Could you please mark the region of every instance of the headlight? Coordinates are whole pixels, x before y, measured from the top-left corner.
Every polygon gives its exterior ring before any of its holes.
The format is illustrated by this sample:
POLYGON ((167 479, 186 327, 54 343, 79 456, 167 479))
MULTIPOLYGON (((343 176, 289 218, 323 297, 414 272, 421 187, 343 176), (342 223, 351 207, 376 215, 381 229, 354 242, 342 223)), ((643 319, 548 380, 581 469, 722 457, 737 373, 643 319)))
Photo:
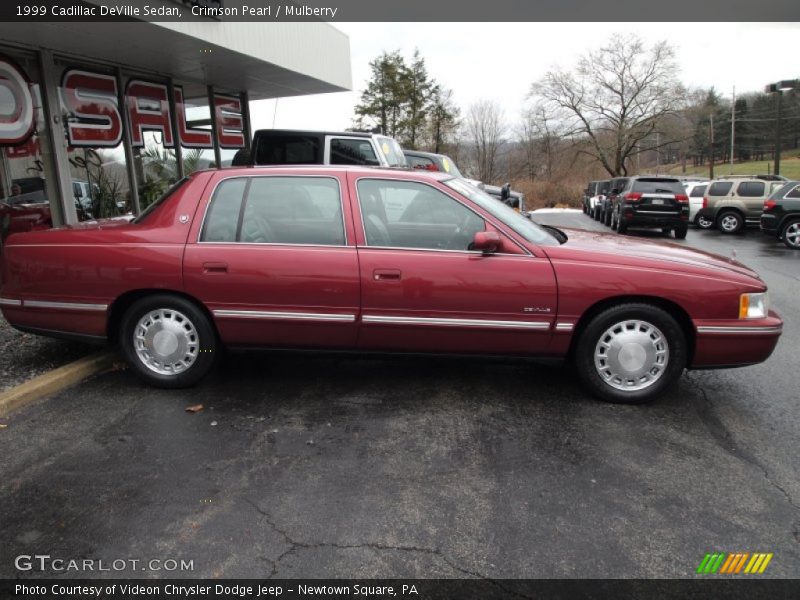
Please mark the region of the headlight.
POLYGON ((745 319, 764 318, 768 316, 769 305, 767 292, 761 293, 751 293, 743 294, 740 296, 739 319, 745 319))

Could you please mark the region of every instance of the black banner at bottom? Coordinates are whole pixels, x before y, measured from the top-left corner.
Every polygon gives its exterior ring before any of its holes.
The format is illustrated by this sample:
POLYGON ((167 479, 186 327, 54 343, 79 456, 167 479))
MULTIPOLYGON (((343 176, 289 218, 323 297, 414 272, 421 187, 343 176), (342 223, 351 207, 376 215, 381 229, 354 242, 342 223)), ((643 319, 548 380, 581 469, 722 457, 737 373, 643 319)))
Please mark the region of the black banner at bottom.
POLYGON ((121 600, 232 599, 248 600, 303 599, 337 600, 354 599, 384 600, 403 598, 415 600, 521 598, 536 598, 581 600, 672 598, 725 599, 766 599, 775 600, 800 598, 800 580, 699 578, 675 580, 528 580, 475 579, 463 580, 398 579, 376 580, 166 580, 76 579, 0 580, 0 599, 54 600, 113 599, 121 600))

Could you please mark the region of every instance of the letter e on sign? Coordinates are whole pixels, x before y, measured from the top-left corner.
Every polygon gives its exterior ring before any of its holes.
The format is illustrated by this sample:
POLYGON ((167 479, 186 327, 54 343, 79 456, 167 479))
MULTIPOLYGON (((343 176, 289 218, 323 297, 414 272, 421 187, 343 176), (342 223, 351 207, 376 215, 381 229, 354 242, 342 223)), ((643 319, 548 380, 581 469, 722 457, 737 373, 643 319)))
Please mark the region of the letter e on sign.
POLYGON ((67 135, 70 146, 88 146, 115 147, 120 143, 122 136, 122 119, 118 104, 118 87, 116 78, 112 76, 75 69, 70 69, 63 73, 61 91, 62 100, 70 117, 67 123, 67 135))
POLYGON ((217 137, 221 148, 231 149, 244 148, 245 142, 243 128, 242 106, 239 98, 232 96, 227 96, 215 93, 214 97, 217 137))
POLYGON ((163 138, 164 147, 174 147, 171 125, 171 113, 168 98, 167 85, 133 79, 128 82, 126 89, 126 100, 131 142, 134 147, 144 147, 144 130, 161 131, 163 138))
POLYGON ((28 79, 24 72, 9 59, 0 56, 0 145, 16 145, 26 140, 34 130, 34 105, 28 79))

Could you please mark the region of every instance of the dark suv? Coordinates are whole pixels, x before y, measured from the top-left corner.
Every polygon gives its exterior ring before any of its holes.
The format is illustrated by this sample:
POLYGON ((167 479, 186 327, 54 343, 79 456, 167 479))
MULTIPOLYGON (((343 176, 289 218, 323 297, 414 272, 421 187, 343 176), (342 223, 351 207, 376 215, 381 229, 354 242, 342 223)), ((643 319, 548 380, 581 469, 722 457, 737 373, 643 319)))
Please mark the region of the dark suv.
POLYGON ((688 231, 689 200, 685 190, 679 179, 669 177, 647 176, 639 176, 628 179, 624 187, 619 189, 614 198, 611 211, 611 227, 623 235, 629 227, 642 227, 659 228, 665 233, 674 232, 675 238, 684 239, 688 231))
POLYGON ((629 182, 629 178, 625 177, 610 179, 608 193, 599 201, 596 218, 602 223, 608 226, 611 225, 613 207, 617 196, 626 186, 629 182))
POLYGON ((777 237, 783 241, 786 246, 796 250, 800 250, 800 181, 790 181, 777 190, 765 201, 760 221, 760 227, 763 232, 777 237))

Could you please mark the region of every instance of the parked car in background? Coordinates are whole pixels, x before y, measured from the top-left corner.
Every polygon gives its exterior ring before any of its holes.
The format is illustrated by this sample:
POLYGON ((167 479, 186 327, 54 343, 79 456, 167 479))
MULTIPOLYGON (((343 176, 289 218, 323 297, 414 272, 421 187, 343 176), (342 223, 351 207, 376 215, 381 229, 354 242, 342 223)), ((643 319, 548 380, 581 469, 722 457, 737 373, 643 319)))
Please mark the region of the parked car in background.
POLYGON ((590 181, 587 185, 583 192, 582 199, 582 210, 584 214, 589 214, 589 202, 591 198, 597 194, 597 187, 600 181, 590 181))
POLYGON ((760 228, 764 233, 775 236, 791 249, 800 250, 800 181, 792 181, 785 184, 773 192, 771 196, 765 201, 760 221, 760 228))
POLYGON ((86 181, 74 180, 72 182, 74 196, 77 204, 82 210, 85 219, 91 219, 94 215, 94 205, 95 199, 99 198, 100 187, 96 184, 90 184, 86 181))
POLYGON ((600 220, 600 207, 608 194, 610 189, 611 181, 609 180, 604 180, 602 181, 598 181, 594 189, 595 193, 589 200, 587 214, 592 218, 596 220, 600 220))
POLYGON ((611 235, 541 227, 462 180, 443 173, 351 167, 307 166, 202 170, 183 180, 134 220, 106 220, 45 232, 10 235, 0 261, 1 311, 12 326, 32 333, 118 343, 135 374, 153 385, 170 388, 194 385, 211 369, 222 345, 355 351, 515 355, 573 360, 583 385, 602 399, 626 403, 648 402, 675 382, 685 370, 749 365, 767 360, 782 333, 782 320, 768 308, 767 286, 754 272, 734 260, 684 248, 611 235))
POLYGON ((773 192, 785 183, 785 179, 776 179, 772 176, 742 177, 726 177, 710 182, 704 197, 704 207, 698 211, 696 218, 698 225, 702 227, 710 221, 724 234, 734 234, 741 231, 748 225, 758 226, 765 201, 773 192))
POLYGON ((681 182, 677 178, 649 176, 636 176, 628 179, 624 186, 614 198, 612 205, 611 228, 621 234, 625 234, 629 227, 659 228, 666 234, 672 232, 676 239, 684 239, 687 235, 689 215, 689 199, 681 182))
MULTIPOLYGON (((689 200, 689 222, 699 227, 698 218, 698 214, 705 204, 704 200, 706 190, 708 186, 708 181, 685 181, 683 185, 689 200)), ((711 225, 701 228, 708 229, 711 225)))
POLYGON ((265 129, 254 132, 251 153, 243 153, 235 159, 235 165, 288 165, 311 164, 338 165, 364 165, 390 167, 407 167, 405 157, 398 143, 392 137, 366 132, 334 132, 265 129))
POLYGON ((620 177, 610 180, 608 193, 598 202, 599 210, 599 216, 598 220, 605 225, 610 226, 612 217, 613 203, 620 192, 624 189, 630 179, 626 177, 620 177))

